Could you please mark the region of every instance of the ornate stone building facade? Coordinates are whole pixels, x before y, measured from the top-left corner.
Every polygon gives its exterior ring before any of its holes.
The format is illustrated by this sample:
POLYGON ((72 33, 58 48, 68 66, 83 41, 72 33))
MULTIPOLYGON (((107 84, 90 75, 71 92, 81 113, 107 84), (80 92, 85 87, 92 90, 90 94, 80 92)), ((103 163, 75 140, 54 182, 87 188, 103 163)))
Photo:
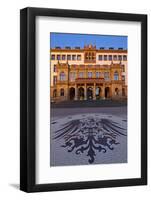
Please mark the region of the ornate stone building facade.
POLYGON ((77 100, 90 100, 113 99, 127 99, 127 50, 120 48, 116 49, 112 48, 106 49, 103 48, 97 49, 96 46, 91 45, 87 45, 82 49, 76 46, 73 50, 69 47, 62 48, 58 47, 50 50, 51 62, 50 70, 51 82, 51 91, 50 89, 51 97, 51 101, 77 100))

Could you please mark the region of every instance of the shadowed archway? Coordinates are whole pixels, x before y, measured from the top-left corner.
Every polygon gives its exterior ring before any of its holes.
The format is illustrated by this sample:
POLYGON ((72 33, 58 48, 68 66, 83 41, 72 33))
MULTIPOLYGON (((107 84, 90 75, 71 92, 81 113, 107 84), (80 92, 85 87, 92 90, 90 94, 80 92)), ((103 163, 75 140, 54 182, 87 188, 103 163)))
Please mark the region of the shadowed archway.
POLYGON ((70 100, 74 100, 75 96, 75 88, 71 87, 69 91, 69 96, 70 100))
POLYGON ((105 89, 105 98, 109 98, 110 96, 110 89, 111 88, 107 87, 105 89))
POLYGON ((81 86, 78 90, 78 99, 80 100, 84 100, 84 88, 82 87, 81 86))
POLYGON ((88 87, 87 90, 87 98, 88 100, 92 100, 93 98, 93 88, 92 87, 88 87))

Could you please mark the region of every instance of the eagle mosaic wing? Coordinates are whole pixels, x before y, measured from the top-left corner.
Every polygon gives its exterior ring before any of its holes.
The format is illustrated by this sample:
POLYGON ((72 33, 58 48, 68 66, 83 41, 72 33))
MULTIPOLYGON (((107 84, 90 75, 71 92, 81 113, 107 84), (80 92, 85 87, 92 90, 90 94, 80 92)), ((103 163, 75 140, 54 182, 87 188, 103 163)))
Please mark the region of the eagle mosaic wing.
POLYGON ((61 128, 55 131, 55 135, 53 139, 59 139, 67 137, 65 136, 69 136, 69 137, 74 135, 79 132, 81 123, 79 119, 75 119, 77 120, 73 120, 66 123, 61 126, 61 128))
POLYGON ((119 123, 113 121, 113 120, 102 118, 100 122, 102 123, 102 126, 104 131, 112 133, 116 135, 121 135, 126 136, 125 131, 126 133, 126 129, 122 127, 121 127, 119 123))

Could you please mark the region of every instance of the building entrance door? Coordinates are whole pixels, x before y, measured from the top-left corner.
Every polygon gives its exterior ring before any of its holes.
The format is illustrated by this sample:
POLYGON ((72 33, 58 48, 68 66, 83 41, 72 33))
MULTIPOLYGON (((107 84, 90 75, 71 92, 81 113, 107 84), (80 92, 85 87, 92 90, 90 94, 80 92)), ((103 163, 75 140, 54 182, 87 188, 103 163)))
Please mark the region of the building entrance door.
POLYGON ((100 87, 97 87, 95 92, 96 98, 97 99, 99 100, 100 99, 101 89, 100 87))
POLYGON ((73 88, 70 88, 69 92, 70 90, 69 97, 70 95, 70 100, 74 100, 75 96, 75 88, 71 87, 73 88))
POLYGON ((84 100, 84 88, 80 87, 78 90, 78 99, 80 100, 84 100))
POLYGON ((88 87, 87 90, 87 98, 88 100, 92 100, 93 98, 93 88, 92 87, 88 87))
POLYGON ((106 87, 105 90, 105 98, 109 98, 109 94, 110 90, 109 87, 106 87))

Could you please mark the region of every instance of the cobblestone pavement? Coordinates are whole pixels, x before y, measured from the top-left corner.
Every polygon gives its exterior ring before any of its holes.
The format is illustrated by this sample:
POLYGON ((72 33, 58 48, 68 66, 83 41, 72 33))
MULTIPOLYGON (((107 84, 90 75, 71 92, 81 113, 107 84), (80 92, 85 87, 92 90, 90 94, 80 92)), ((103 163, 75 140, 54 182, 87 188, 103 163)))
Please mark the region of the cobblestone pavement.
POLYGON ((77 108, 55 108, 51 109, 51 117, 53 118, 60 117, 64 117, 68 115, 72 115, 86 113, 105 113, 115 115, 120 117, 120 116, 122 117, 127 116, 127 106, 121 106, 119 107, 90 107, 84 108, 86 107, 82 108, 83 107, 77 108))
POLYGON ((51 132, 50 143, 50 166, 59 166, 76 165, 99 164, 122 163, 127 163, 127 106, 121 106, 119 107, 102 107, 80 108, 55 108, 51 109, 51 127, 50 134, 51 132))

